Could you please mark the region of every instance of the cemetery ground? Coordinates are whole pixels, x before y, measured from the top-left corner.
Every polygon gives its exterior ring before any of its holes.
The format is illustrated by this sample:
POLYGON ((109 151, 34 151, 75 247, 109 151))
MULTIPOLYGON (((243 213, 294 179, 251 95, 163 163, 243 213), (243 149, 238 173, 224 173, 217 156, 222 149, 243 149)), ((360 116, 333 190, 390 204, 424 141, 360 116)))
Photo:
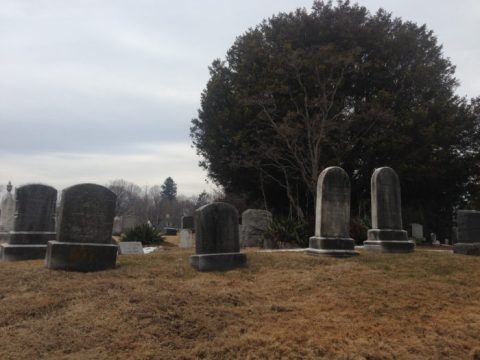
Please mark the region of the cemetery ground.
POLYGON ((307 256, 302 253, 270 253, 248 252, 248 267, 222 273, 202 273, 194 271, 188 263, 189 251, 171 250, 153 254, 120 256, 117 269, 94 273, 80 273, 46 270, 42 261, 32 261, 0 263, 0 359, 248 359, 308 358, 371 359, 480 359, 480 258, 456 255, 450 253, 420 250, 412 254, 380 254, 363 252, 358 257, 343 259, 307 256))

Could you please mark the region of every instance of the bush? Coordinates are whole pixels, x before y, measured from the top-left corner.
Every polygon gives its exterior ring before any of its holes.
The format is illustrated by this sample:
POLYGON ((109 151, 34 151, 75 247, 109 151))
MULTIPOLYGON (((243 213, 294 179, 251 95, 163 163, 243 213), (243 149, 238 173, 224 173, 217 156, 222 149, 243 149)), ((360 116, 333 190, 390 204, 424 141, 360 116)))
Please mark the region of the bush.
POLYGON ((354 239, 356 243, 356 244, 361 245, 367 238, 367 232, 370 227, 371 227, 370 220, 368 219, 356 217, 351 219, 350 224, 350 237, 354 239))
POLYGON ((126 230, 122 235, 121 241, 138 241, 142 243, 142 245, 155 245, 160 243, 164 241, 164 239, 160 232, 148 224, 141 224, 126 230))
POLYGON ((308 242, 307 227, 305 223, 294 219, 284 218, 274 219, 264 234, 265 239, 273 244, 273 247, 278 248, 289 247, 289 245, 294 245, 302 247, 308 247, 308 242))

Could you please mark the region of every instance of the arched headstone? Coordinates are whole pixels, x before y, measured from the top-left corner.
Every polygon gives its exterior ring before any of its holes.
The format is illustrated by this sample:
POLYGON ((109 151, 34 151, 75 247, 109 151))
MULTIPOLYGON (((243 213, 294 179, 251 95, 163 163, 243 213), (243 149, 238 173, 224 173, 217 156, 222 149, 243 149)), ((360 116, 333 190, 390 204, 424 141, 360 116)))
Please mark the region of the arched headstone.
POLYGON ((341 167, 329 167, 322 171, 319 177, 317 184, 316 217, 315 235, 309 239, 309 248, 305 251, 311 255, 346 256, 359 255, 354 250, 354 240, 349 236, 350 214, 350 181, 347 173, 341 167))
POLYGON ((365 249, 370 251, 393 252, 410 252, 414 251, 415 243, 408 240, 408 235, 407 231, 403 230, 402 219, 400 183, 398 176, 392 168, 388 167, 382 167, 375 170, 371 179, 371 205, 372 229, 368 230, 368 240, 364 242, 365 249))
POLYGON ((9 234, 8 244, 2 245, 2 259, 7 261, 14 260, 19 260, 40 259, 45 257, 46 248, 47 241, 55 239, 55 210, 56 206, 57 190, 50 186, 39 184, 29 184, 17 188, 15 192, 15 205, 14 228, 9 234))
POLYGON ((112 243, 112 234, 116 197, 114 193, 105 187, 94 184, 80 184, 68 188, 63 191, 59 213, 59 221, 56 241, 49 241, 46 258, 46 268, 79 271, 96 271, 115 267, 118 247, 112 243))
POLYGON ((246 265, 246 255, 239 252, 238 212, 232 205, 225 203, 218 202, 203 206, 195 211, 196 255, 190 257, 190 262, 193 267, 200 271, 206 271, 227 270, 246 265))

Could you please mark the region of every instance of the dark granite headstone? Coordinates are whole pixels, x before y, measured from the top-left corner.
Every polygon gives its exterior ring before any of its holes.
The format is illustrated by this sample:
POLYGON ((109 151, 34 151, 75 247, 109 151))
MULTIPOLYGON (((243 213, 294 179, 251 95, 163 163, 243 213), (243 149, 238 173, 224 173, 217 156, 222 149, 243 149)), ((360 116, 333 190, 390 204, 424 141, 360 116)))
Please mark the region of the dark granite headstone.
POLYGON ((246 209, 242 214, 242 223, 240 235, 240 241, 242 247, 257 247, 261 246, 265 247, 263 235, 268 228, 272 221, 272 215, 270 211, 259 209, 246 209))
POLYGON ((183 216, 181 220, 181 228, 184 229, 194 229, 194 217, 192 216, 183 216))
POLYGON ((238 212, 232 205, 225 203, 218 202, 203 206, 195 211, 196 255, 190 257, 190 262, 193 267, 200 271, 228 270, 234 268, 246 265, 246 255, 239 252, 238 212))
POLYGON ((40 259, 45 257, 46 247, 47 241, 55 239, 55 210, 56 206, 57 190, 50 186, 39 184, 31 184, 18 187, 15 192, 15 210, 14 229, 9 235, 8 244, 2 245, 2 260, 17 260, 40 259))
POLYGON ((370 251, 391 252, 410 252, 414 251, 415 243, 409 240, 407 231, 403 230, 401 204, 400 181, 395 171, 389 167, 383 167, 375 170, 371 179, 371 201, 372 229, 368 230, 368 240, 364 242, 365 249, 370 251))
POLYGON ((169 227, 165 227, 164 230, 164 234, 167 236, 176 236, 178 231, 176 228, 169 227))
POLYGON ((350 216, 350 181, 347 173, 341 167, 328 167, 320 175, 317 184, 316 218, 315 235, 309 239, 309 247, 305 252, 310 255, 347 256, 359 255, 354 250, 354 240, 350 238, 349 234, 350 216))
POLYGON ((78 271, 96 271, 115 267, 118 246, 112 243, 112 233, 116 195, 108 189, 102 186, 94 184, 80 184, 65 189, 62 194, 57 235, 57 241, 49 241, 46 260, 46 268, 78 271))
POLYGON ((457 210, 457 241, 454 245, 454 252, 459 254, 480 256, 480 211, 468 210, 457 210))

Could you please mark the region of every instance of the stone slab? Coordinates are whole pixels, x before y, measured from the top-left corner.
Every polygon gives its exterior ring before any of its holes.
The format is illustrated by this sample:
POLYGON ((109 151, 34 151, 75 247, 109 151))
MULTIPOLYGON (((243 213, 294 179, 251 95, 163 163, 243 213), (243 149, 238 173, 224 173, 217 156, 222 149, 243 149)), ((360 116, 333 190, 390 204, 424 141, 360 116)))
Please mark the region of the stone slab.
POLYGON ((359 255, 359 253, 353 250, 338 250, 332 249, 328 250, 309 248, 308 247, 305 251, 306 255, 321 256, 343 257, 348 257, 355 256, 359 255))
POLYGON ((346 251, 344 250, 353 251, 354 249, 355 243, 353 239, 349 238, 340 238, 318 237, 310 237, 309 242, 309 249, 324 250, 339 250, 346 251))
POLYGON ((468 255, 473 256, 480 256, 480 243, 455 243, 453 247, 453 252, 456 254, 468 255))
POLYGON ((367 238, 368 240, 379 241, 407 241, 408 239, 408 235, 407 231, 403 230, 378 229, 370 229, 367 233, 367 238))
POLYGON ((144 254, 144 252, 143 247, 141 242, 136 242, 130 241, 128 242, 124 241, 126 242, 121 242, 120 241, 118 250, 120 255, 139 254, 144 254))
POLYGON ((470 210, 457 210, 457 223, 458 243, 480 243, 480 211, 470 210))
POLYGON ((415 243, 412 241, 384 241, 368 240, 364 242, 364 249, 368 251, 380 252, 391 253, 409 253, 415 251, 415 243))
POLYGON ((46 254, 47 245, 21 245, 3 244, 0 246, 1 258, 2 261, 12 261, 29 260, 33 260, 44 259, 46 254))
POLYGON ((10 232, 10 236, 9 243, 11 244, 20 245, 35 244, 46 245, 48 241, 56 239, 56 232, 40 232, 18 231, 10 232))
POLYGON ((71 242, 67 243, 54 241, 49 241, 46 256, 46 262, 45 266, 49 269, 73 271, 86 272, 103 270, 115 268, 118 248, 118 245, 108 244, 86 243, 75 243, 71 242))
POLYGON ((240 253, 220 253, 216 254, 208 254, 194 255, 190 257, 190 263, 192 267, 199 271, 224 271, 246 266, 247 262, 246 254, 240 253))

